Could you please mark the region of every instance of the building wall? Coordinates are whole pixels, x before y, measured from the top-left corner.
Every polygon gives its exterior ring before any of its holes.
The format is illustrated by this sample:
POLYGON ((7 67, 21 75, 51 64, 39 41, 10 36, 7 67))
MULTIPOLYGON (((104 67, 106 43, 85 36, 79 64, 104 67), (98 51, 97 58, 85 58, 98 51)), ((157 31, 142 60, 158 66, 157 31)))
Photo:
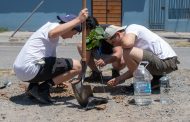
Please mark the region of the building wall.
MULTIPOLYGON (((56 16, 60 14, 66 14, 70 13, 79 15, 78 14, 82 7, 82 0, 45 0, 45 1, 29 20, 20 30, 25 31, 34 31, 48 21, 57 21, 56 16)), ((10 30, 16 30, 17 27, 30 15, 32 11, 40 2, 39 0, 0 0, 0 27, 8 28, 10 30)), ((149 27, 149 8, 150 0, 122 0, 122 25, 136 24, 140 24, 149 27)), ((164 29, 165 31, 184 32, 189 32, 190 30, 190 19, 169 19, 168 16, 168 12, 169 0, 165 0, 165 22, 164 29)), ((87 0, 87 6, 89 10, 89 13, 91 13, 91 0, 87 0)))
MULTIPOLYGON (((140 24, 145 26, 149 28, 149 16, 151 16, 149 10, 150 0, 123 0, 122 7, 123 5, 122 12, 123 12, 122 19, 122 23, 123 25, 136 24, 140 24)), ((187 19, 169 19, 168 11, 169 7, 169 0, 165 0, 164 2, 165 10, 165 16, 164 29, 162 29, 166 31, 181 32, 190 32, 190 18, 187 19)), ((178 2, 175 4, 173 4, 174 9, 176 6, 176 4, 187 4, 184 2, 190 3, 190 0, 175 0, 178 2)), ((184 6, 189 6, 189 11, 190 9, 190 5, 181 5, 184 6)), ((154 13, 157 14, 159 14, 159 12, 154 13)), ((156 4, 155 6, 157 6, 156 4)), ((190 15, 188 16, 190 17, 190 15)), ((158 15, 157 17, 159 17, 158 15)))
MULTIPOLYGON (((60 14, 68 14, 70 13, 78 15, 78 14, 82 7, 82 0, 45 0, 45 1, 41 6, 32 16, 29 20, 21 29, 21 30, 26 31, 34 31, 48 21, 57 21, 56 16, 60 14)), ((34 9, 40 2, 40 0, 1 0, 0 3, 0 27, 8 28, 10 30, 14 30, 29 16, 34 9)), ((91 4, 89 0, 87 0, 87 7, 90 8, 91 4)))
MULTIPOLYGON (((176 4, 179 4, 179 2, 183 2, 183 6, 186 6, 186 9, 188 6, 189 12, 189 18, 185 19, 169 19, 169 14, 168 16, 169 12, 169 0, 166 0, 166 16, 165 27, 165 31, 181 32, 190 32, 190 0, 186 0, 182 1, 183 0, 178 0, 178 3, 176 4), (188 3, 185 3, 186 2, 188 3)), ((178 5, 174 5, 174 9, 176 6, 178 5)))
POLYGON ((122 6, 124 7, 122 8, 123 14, 122 23, 123 25, 136 24, 140 24, 145 26, 148 27, 148 21, 149 15, 148 16, 149 8, 148 10, 149 6, 148 8, 149 5, 148 0, 123 0, 122 6))

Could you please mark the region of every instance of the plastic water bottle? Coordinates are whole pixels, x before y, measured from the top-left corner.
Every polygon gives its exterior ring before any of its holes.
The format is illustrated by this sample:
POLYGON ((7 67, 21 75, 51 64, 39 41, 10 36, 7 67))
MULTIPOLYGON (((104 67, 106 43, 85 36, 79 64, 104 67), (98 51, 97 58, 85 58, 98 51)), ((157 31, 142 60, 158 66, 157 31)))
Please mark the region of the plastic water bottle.
POLYGON ((148 62, 146 61, 141 61, 138 67, 133 74, 134 91, 134 96, 135 104, 138 105, 148 105, 152 103, 151 94, 151 82, 152 76, 148 70, 147 71, 146 67, 148 64, 148 62))
POLYGON ((170 87, 169 78, 166 74, 165 72, 162 77, 160 79, 160 100, 161 104, 168 104, 171 102, 171 98, 170 100, 169 95, 170 87))

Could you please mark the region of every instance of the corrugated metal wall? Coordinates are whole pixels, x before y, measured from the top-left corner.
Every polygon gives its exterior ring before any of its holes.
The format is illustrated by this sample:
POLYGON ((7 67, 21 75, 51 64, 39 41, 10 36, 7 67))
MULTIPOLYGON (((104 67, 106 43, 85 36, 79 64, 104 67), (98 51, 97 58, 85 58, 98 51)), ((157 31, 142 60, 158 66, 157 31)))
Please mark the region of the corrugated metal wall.
POLYGON ((180 27, 181 22, 183 21, 183 26, 186 21, 187 22, 187 26, 190 18, 190 0, 149 0, 149 28, 155 30, 164 30, 166 29, 166 25, 168 27, 169 26, 175 29, 172 31, 182 30, 183 32, 184 28, 183 30, 182 26, 180 27), (169 24, 168 21, 172 21, 173 25, 172 24, 168 25, 167 25, 164 24, 169 24))
POLYGON ((189 19, 190 17, 190 0, 169 0, 169 4, 168 11, 169 12, 168 15, 168 19, 189 19))
POLYGON ((165 5, 165 0, 150 0, 149 7, 149 28, 152 29, 160 30, 164 30, 165 22, 165 7, 166 3, 165 5))

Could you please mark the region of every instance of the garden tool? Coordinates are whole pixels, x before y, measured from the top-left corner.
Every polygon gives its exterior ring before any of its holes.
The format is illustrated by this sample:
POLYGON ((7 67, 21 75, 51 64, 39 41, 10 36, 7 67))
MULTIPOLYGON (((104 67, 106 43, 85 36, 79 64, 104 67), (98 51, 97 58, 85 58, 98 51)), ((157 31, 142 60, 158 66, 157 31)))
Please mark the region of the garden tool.
MULTIPOLYGON (((73 90, 75 97, 80 105, 84 107, 88 104, 88 98, 91 96, 93 96, 93 93, 90 85, 85 85, 83 84, 85 77, 86 70, 87 66, 86 61, 86 22, 83 22, 82 25, 82 63, 81 61, 82 65, 82 71, 80 75, 81 77, 80 76, 79 80, 75 80, 71 82, 73 90)), ((86 0, 83 0, 82 3, 83 8, 86 8, 86 0)))

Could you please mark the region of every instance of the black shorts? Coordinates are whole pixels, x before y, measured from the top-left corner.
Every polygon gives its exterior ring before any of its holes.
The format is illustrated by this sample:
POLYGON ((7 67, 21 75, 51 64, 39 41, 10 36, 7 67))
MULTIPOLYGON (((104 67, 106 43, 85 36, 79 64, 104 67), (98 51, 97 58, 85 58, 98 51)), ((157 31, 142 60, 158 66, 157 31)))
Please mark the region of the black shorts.
POLYGON ((40 69, 38 73, 32 80, 26 82, 31 82, 35 83, 36 82, 40 82, 52 79, 57 76, 62 74, 72 69, 73 67, 73 60, 68 58, 61 58, 51 57, 47 57, 42 59, 43 60, 45 64, 37 64, 35 65, 40 65, 40 69))
POLYGON ((143 51, 143 59, 141 60, 146 61, 150 62, 149 63, 147 67, 146 67, 152 75, 163 75, 163 72, 168 73, 169 73, 178 69, 177 64, 179 64, 180 63, 177 58, 176 56, 165 59, 161 59, 156 56, 156 55, 151 52, 144 50, 143 51))
POLYGON ((97 52, 100 51, 96 48, 95 48, 91 50, 91 54, 94 59, 99 60, 101 58, 106 58, 111 56, 111 54, 106 54, 101 52, 97 52))

